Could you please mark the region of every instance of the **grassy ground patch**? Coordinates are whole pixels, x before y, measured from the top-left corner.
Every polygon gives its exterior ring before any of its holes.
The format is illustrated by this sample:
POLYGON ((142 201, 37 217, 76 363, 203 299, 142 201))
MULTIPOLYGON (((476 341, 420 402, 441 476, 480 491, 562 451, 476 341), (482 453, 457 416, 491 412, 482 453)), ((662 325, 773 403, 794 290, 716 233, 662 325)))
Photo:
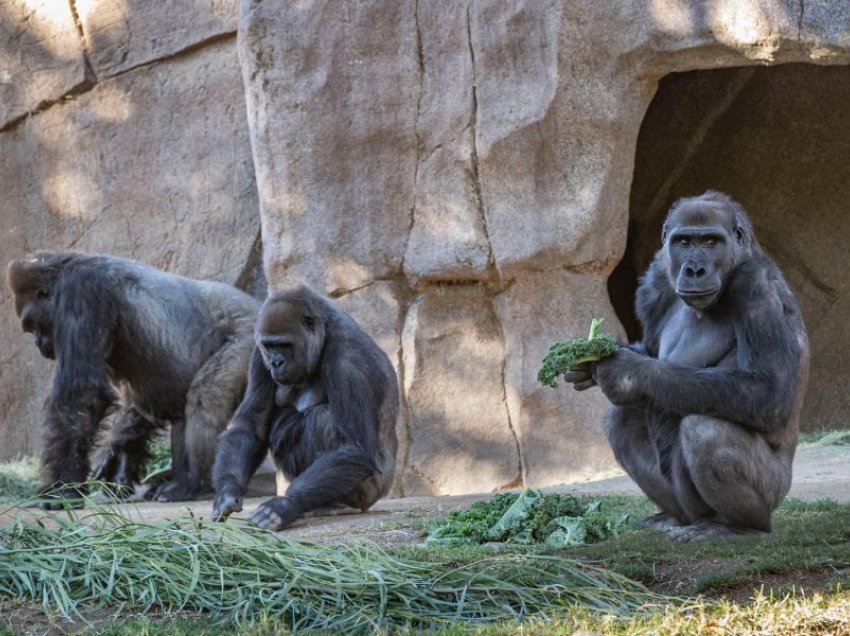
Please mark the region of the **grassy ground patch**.
POLYGON ((39 464, 33 456, 0 463, 0 503, 10 503, 26 499, 34 495, 38 486, 38 478, 39 464))
MULTIPOLYGON (((682 545, 671 543, 658 532, 636 529, 635 522, 655 510, 645 498, 593 496, 581 501, 598 501, 613 518, 629 515, 626 530, 598 543, 560 549, 518 544, 424 545, 429 525, 413 513, 393 520, 387 531, 405 529, 421 543, 373 550, 367 540, 382 529, 351 531, 341 545, 317 546, 286 541, 286 533, 270 534, 238 524, 210 525, 185 516, 178 523, 140 524, 110 515, 109 508, 88 508, 72 518, 61 512, 44 525, 14 526, 0 530, 0 635, 81 630, 92 634, 288 634, 294 626, 339 630, 411 632, 414 626, 439 634, 571 634, 580 629, 630 636, 645 634, 850 634, 850 543, 850 504, 787 500, 775 514, 773 536, 682 545), (622 577, 641 583, 649 594, 622 577)), ((0 464, 0 499, 9 473, 27 474, 35 465, 12 471, 0 464)))
POLYGON ((190 517, 159 523, 141 523, 97 508, 79 513, 52 514, 42 523, 18 523, 0 529, 0 596, 12 601, 31 601, 66 618, 80 617, 108 606, 124 611, 175 611, 204 612, 217 621, 238 621, 251 625, 264 617, 296 629, 303 628, 353 631, 404 626, 430 626, 453 620, 474 623, 547 615, 570 606, 619 615, 631 613, 657 597, 641 585, 610 570, 552 553, 483 550, 479 549, 431 551, 422 559, 412 552, 389 553, 368 542, 338 546, 320 546, 290 541, 281 535, 238 523, 212 524, 190 517))

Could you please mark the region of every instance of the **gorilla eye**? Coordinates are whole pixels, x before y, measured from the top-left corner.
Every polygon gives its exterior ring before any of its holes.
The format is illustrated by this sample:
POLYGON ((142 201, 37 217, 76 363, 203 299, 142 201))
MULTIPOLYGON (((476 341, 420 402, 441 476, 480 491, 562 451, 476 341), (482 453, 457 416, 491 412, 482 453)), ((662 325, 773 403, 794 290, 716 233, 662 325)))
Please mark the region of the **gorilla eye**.
POLYGON ((312 329, 314 326, 314 319, 310 316, 304 316, 302 319, 302 324, 309 329, 312 329))
POLYGON ((675 241, 677 245, 678 245, 682 247, 689 247, 691 244, 691 240, 687 237, 678 237, 675 241))
POLYGON ((38 289, 36 292, 36 298, 41 299, 46 299, 50 296, 49 295, 48 291, 44 289, 38 289))
POLYGON ((714 238, 708 238, 704 241, 704 245, 707 247, 713 247, 717 244, 717 240, 714 238))

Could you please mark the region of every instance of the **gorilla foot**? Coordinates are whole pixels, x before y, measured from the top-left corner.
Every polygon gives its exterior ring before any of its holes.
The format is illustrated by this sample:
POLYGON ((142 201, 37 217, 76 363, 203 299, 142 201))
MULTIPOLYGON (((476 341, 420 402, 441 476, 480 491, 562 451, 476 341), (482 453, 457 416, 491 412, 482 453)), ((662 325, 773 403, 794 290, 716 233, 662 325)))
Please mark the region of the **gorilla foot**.
POLYGON ((51 511, 85 507, 85 497, 88 490, 86 486, 81 484, 73 485, 68 485, 57 484, 41 488, 38 493, 39 501, 39 505, 42 509, 51 511))
POLYGON ((673 516, 663 512, 659 512, 642 519, 637 525, 642 528, 657 530, 664 532, 668 532, 674 529, 681 528, 682 524, 673 516))
POLYGON ((250 517, 250 521, 259 526, 266 529, 275 531, 288 527, 303 516, 301 512, 293 505, 291 501, 285 497, 275 497, 265 502, 258 507, 250 517))
POLYGON ((708 540, 729 539, 764 536, 768 536, 770 532, 749 528, 738 528, 715 522, 701 521, 694 524, 667 529, 667 535, 671 540, 684 543, 708 540))
POLYGON ((184 501, 196 499, 201 495, 209 492, 209 489, 205 490, 196 485, 187 482, 182 480, 171 480, 153 487, 145 494, 145 499, 163 503, 167 502, 184 501))

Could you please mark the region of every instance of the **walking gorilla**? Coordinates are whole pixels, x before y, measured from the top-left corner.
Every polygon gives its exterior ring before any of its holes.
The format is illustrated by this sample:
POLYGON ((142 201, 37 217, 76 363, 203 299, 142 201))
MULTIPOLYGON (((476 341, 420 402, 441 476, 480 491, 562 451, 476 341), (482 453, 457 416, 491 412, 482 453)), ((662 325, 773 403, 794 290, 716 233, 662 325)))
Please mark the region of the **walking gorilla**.
POLYGON ((302 286, 294 290, 270 297, 260 311, 256 333, 256 347, 251 361, 247 393, 229 426, 220 439, 213 474, 217 494, 212 516, 219 521, 240 510, 247 483, 269 449, 276 465, 291 482, 284 496, 267 500, 251 515, 252 522, 274 531, 290 525, 311 510, 345 505, 366 510, 389 490, 393 479, 397 447, 396 426, 399 404, 399 391, 396 375, 386 355, 356 322, 329 300, 302 286))
POLYGON ((597 383, 612 404, 606 416, 606 433, 618 462, 662 511, 646 520, 646 525, 663 530, 674 540, 685 541, 770 532, 772 512, 788 492, 808 371, 808 342, 797 301, 775 263, 761 250, 744 209, 725 195, 711 190, 701 196, 678 200, 669 211, 662 233, 663 248, 656 255, 637 291, 636 310, 644 332, 644 342, 623 347, 611 358, 572 369, 563 376, 580 391, 597 383))
POLYGON ((115 423, 109 449, 95 472, 95 478, 130 488, 139 480, 148 456, 148 439, 157 428, 171 423, 172 476, 148 494, 157 501, 188 500, 211 490, 211 471, 217 438, 241 398, 253 340, 253 323, 260 303, 248 295, 226 284, 182 278, 124 258, 69 252, 38 252, 31 258, 11 262, 6 275, 24 331, 33 334, 42 356, 57 361, 47 408, 43 462, 48 484, 42 491, 52 498, 44 507, 61 508, 63 498, 77 499, 82 493, 72 485, 86 480, 89 472, 89 451, 101 420, 120 402, 122 409, 115 423))

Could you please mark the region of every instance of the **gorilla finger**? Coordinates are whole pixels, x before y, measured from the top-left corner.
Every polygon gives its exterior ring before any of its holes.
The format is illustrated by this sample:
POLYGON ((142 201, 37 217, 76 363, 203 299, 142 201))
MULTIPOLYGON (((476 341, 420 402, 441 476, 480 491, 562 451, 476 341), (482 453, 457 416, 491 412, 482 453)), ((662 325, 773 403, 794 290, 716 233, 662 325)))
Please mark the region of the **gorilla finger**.
POLYGON ((259 507, 250 517, 251 522, 260 527, 270 530, 277 530, 283 527, 282 520, 278 514, 268 506, 264 504, 259 507))
POLYGON ((563 378, 565 382, 572 383, 581 383, 585 382, 591 378, 591 374, 588 371, 571 369, 563 374, 563 378))
POLYGON ((229 495, 224 495, 217 498, 213 507, 213 521, 223 521, 233 513, 242 511, 242 501, 240 497, 236 497, 229 495))
POLYGON ((111 450, 102 457, 93 474, 93 479, 99 481, 105 481, 109 482, 114 480, 118 462, 115 454, 111 450))
POLYGON ((583 391, 591 388, 596 386, 596 382, 592 378, 582 382, 574 383, 573 388, 577 391, 583 391))

